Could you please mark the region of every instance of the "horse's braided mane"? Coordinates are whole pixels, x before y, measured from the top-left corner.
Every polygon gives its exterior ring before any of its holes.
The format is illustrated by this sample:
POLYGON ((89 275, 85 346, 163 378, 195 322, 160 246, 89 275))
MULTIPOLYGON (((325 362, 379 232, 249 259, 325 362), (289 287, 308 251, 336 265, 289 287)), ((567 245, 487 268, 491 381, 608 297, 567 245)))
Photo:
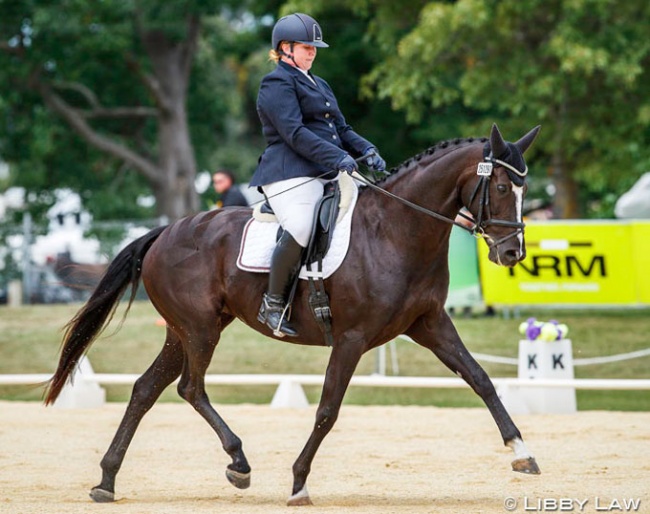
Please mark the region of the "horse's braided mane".
POLYGON ((485 143, 489 140, 484 137, 478 138, 470 137, 468 138, 458 138, 439 142, 420 153, 408 159, 397 166, 390 169, 387 175, 383 176, 377 183, 381 183, 389 179, 403 170, 410 167, 414 162, 418 162, 424 157, 434 155, 437 151, 438 155, 434 156, 434 160, 447 154, 447 150, 454 150, 464 144, 478 142, 485 143))

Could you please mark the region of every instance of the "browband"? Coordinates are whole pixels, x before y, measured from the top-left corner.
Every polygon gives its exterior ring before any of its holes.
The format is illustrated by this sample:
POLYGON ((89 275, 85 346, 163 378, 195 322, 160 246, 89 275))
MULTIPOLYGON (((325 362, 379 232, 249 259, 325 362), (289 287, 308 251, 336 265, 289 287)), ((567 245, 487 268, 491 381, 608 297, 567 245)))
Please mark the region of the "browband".
POLYGON ((496 159, 490 156, 486 156, 486 160, 504 167, 510 170, 516 174, 521 177, 525 177, 529 171, 527 165, 523 172, 518 170, 511 165, 499 159, 496 159))

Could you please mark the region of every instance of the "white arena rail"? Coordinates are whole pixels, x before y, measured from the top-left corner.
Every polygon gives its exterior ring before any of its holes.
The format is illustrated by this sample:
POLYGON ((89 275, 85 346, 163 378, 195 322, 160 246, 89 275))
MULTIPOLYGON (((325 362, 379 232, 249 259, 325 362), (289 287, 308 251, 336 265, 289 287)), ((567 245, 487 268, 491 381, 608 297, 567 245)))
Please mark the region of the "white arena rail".
MULTIPOLYGON (((575 411, 575 389, 604 390, 650 390, 650 379, 581 379, 554 377, 518 378, 502 377, 491 379, 499 395, 506 406, 513 414, 533 412, 540 409, 544 412, 568 412, 575 411), (573 394, 573 406, 561 406, 559 400, 567 397, 567 393, 573 394), (534 402, 534 407, 529 407, 528 402, 534 402)), ((205 377, 206 385, 273 385, 277 387, 271 403, 271 407, 306 407, 310 405, 301 386, 323 386, 324 375, 287 374, 210 374, 205 377)), ((99 385, 133 385, 139 378, 140 374, 121 374, 95 373, 88 359, 84 356, 74 374, 74 380, 63 389, 55 405, 68 408, 99 407, 105 402, 106 392, 99 385)), ((402 388, 464 388, 469 387, 465 381, 457 377, 385 376, 385 353, 379 353, 378 358, 378 373, 370 375, 354 375, 350 381, 351 386, 402 388)), ((46 382, 52 377, 48 374, 9 374, 0 376, 0 386, 25 385, 36 385, 46 382)), ((649 356, 650 350, 646 349, 625 354, 585 359, 582 365, 611 362, 649 356)), ((514 364, 515 359, 478 354, 473 354, 477 359, 506 364, 514 364)), ((393 370, 397 369, 396 355, 394 355, 393 370)), ((391 341, 391 351, 395 345, 391 341)))
MULTIPOLYGON (((566 388, 597 390, 650 390, 650 379, 522 379, 507 377, 490 379, 495 386, 566 388)), ((467 383, 460 378, 452 377, 384 376, 380 375, 354 375, 349 385, 356 386, 380 387, 445 388, 459 388, 468 387, 467 383)), ((321 375, 283 374, 227 374, 215 375, 211 374, 205 376, 205 384, 210 385, 278 385, 284 382, 291 382, 303 385, 322 385, 325 378, 321 375)), ((76 374, 75 383, 79 381, 107 385, 133 385, 140 375, 136 374, 116 374, 94 373, 92 374, 76 374)), ((48 374, 9 374, 0 376, 0 385, 32 385, 44 382, 52 377, 48 374)))

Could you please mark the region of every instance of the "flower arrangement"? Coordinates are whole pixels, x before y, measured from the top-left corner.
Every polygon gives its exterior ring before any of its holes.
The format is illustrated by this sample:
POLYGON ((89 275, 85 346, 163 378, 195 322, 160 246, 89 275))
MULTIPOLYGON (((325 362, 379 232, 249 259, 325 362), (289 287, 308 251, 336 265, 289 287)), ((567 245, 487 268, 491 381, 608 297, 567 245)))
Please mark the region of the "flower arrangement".
POLYGON ((566 324, 562 324, 555 320, 551 320, 547 322, 539 321, 532 317, 520 324, 519 329, 520 334, 525 335, 527 340, 534 341, 544 341, 548 342, 565 339, 568 333, 568 328, 566 324))

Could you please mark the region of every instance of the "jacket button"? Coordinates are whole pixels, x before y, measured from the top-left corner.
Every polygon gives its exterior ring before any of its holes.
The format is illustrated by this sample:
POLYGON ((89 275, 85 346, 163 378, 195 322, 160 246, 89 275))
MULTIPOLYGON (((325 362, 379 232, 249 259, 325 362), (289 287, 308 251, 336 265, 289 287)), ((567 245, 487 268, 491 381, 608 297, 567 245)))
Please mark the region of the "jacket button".
POLYGON ((325 118, 329 118, 330 116, 329 112, 328 114, 327 112, 325 115, 325 118))
POLYGON ((335 140, 337 139, 337 136, 336 135, 332 135, 332 139, 335 140))
POLYGON ((326 101, 325 105, 329 107, 331 105, 329 101, 326 101))

